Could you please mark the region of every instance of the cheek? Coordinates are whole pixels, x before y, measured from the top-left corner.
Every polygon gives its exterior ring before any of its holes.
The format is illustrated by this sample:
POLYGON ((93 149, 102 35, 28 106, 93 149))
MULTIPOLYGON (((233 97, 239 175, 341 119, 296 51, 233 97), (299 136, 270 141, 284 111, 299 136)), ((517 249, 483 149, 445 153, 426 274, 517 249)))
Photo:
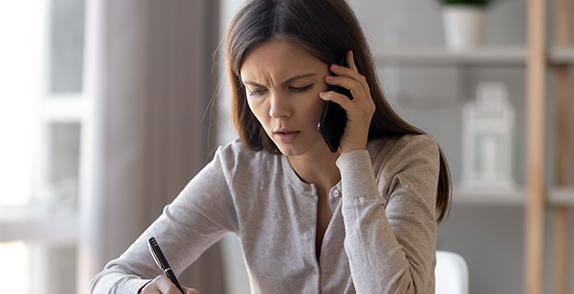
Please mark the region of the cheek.
POLYGON ((305 106, 306 111, 306 115, 308 119, 315 120, 319 121, 318 120, 320 116, 325 102, 320 98, 318 92, 315 96, 315 93, 312 97, 308 97, 307 101, 308 101, 305 106))
POLYGON ((250 110, 257 120, 258 120, 260 124, 264 125, 265 119, 266 110, 264 108, 264 103, 258 102, 251 99, 247 99, 247 103, 250 110))

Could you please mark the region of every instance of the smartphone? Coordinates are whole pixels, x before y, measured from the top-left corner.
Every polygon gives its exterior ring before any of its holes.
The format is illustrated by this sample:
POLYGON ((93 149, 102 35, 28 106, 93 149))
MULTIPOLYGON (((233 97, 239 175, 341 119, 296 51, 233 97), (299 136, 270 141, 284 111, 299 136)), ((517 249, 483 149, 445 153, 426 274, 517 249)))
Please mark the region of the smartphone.
MULTIPOLYGON (((329 148, 332 153, 335 153, 339 147, 341 138, 344 132, 347 120, 346 111, 337 103, 330 101, 326 101, 324 105, 318 125, 318 129, 329 148)), ((345 95, 351 100, 354 98, 349 90, 340 86, 330 86, 329 90, 345 95)), ((345 54, 338 65, 347 67, 345 54)))

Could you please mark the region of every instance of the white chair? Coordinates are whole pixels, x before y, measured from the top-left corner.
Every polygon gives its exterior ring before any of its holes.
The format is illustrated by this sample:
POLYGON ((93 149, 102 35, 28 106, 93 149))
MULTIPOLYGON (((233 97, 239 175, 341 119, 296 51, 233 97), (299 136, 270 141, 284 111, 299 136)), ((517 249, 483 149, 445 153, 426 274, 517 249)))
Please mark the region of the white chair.
POLYGON ((469 276, 467 263, 462 256, 454 252, 442 251, 438 250, 436 254, 437 263, 435 269, 435 294, 469 294, 469 276))

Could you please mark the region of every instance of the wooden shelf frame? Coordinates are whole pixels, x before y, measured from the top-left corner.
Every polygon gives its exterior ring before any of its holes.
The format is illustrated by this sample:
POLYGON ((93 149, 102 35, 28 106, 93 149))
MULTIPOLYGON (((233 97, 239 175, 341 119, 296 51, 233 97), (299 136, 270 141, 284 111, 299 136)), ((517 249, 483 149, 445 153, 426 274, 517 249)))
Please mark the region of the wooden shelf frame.
POLYGON ((563 190, 562 201, 553 207, 554 211, 553 266, 554 278, 553 276, 554 294, 568 294, 569 282, 569 263, 570 259, 569 230, 569 207, 567 202, 573 198, 574 192, 569 190, 570 168, 571 153, 570 138, 569 106, 572 92, 570 83, 571 79, 569 66, 574 58, 574 51, 570 46, 570 28, 571 20, 569 0, 557 0, 555 4, 554 30, 555 34, 554 46, 560 49, 555 53, 554 60, 565 61, 561 64, 555 63, 552 69, 555 79, 556 96, 555 131, 555 163, 556 175, 555 184, 557 188, 563 190))
POLYGON ((525 277, 524 281, 525 293, 530 294, 541 294, 543 289, 544 225, 545 204, 544 200, 545 148, 545 121, 546 105, 545 100, 547 66, 546 35, 546 0, 528 0, 527 23, 528 54, 526 70, 526 94, 527 98, 526 105, 527 127, 527 159, 526 189, 527 197, 525 211, 525 277))

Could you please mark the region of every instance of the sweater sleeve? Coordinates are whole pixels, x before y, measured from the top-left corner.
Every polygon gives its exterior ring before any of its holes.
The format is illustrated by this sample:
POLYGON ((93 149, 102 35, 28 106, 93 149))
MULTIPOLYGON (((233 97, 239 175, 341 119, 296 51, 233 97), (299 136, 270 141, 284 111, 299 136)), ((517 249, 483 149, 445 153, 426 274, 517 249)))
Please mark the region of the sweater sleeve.
MULTIPOLYGON (((227 177, 220 149, 210 163, 192 179, 173 202, 165 207, 161 216, 149 227, 142 234, 120 257, 109 262, 101 273, 96 275, 92 281, 89 293, 118 293, 135 294, 147 283, 158 275, 163 274, 152 258, 148 248, 147 241, 149 237, 154 236, 160 246, 174 273, 178 275, 201 255, 208 248, 221 238, 227 231, 237 231, 237 221, 233 203, 227 182, 227 177)), ((194 285, 185 285, 184 281, 180 281, 185 287, 194 285)))
POLYGON ((344 154, 336 161, 342 176, 343 203, 342 210, 346 234, 344 245, 349 261, 352 278, 358 293, 434 293, 427 288, 434 287, 434 274, 436 239, 436 195, 439 171, 439 150, 434 140, 427 136, 416 136, 402 144, 395 144, 386 155, 385 162, 378 171, 374 171, 368 150, 359 150, 344 154))

